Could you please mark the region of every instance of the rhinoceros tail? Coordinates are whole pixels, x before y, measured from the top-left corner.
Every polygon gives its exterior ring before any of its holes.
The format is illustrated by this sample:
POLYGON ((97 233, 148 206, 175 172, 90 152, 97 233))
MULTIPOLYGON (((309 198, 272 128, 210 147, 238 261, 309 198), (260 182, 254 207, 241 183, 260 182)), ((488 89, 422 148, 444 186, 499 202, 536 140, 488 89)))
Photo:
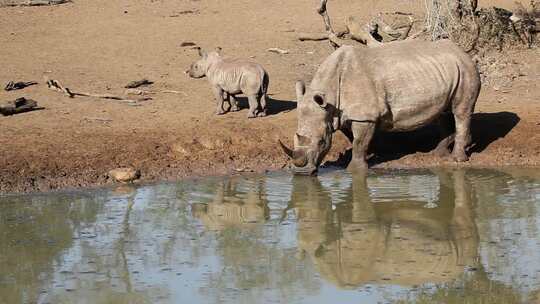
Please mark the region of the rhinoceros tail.
POLYGON ((260 104, 261 108, 264 113, 266 113, 267 107, 267 96, 269 84, 269 77, 267 73, 265 72, 264 72, 262 85, 260 95, 261 93, 260 104))
POLYGON ((269 83, 269 77, 267 72, 264 72, 263 79, 263 81, 261 89, 261 93, 262 95, 266 95, 268 91, 269 83))

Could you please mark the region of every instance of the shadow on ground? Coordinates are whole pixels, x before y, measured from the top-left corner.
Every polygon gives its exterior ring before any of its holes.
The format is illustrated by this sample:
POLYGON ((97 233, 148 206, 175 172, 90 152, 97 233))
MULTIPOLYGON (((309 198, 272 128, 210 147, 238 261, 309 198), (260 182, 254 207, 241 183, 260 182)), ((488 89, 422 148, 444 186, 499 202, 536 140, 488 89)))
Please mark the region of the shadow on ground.
MULTIPOLYGON (((282 100, 271 98, 269 95, 267 98, 267 115, 274 115, 278 114, 282 112, 288 112, 296 108, 296 102, 286 100, 282 100)), ((238 102, 241 110, 248 109, 249 105, 247 97, 237 97, 238 102)))
MULTIPOLYGON (((370 154, 374 154, 369 160, 370 166, 389 161, 400 159, 406 155, 413 154, 418 152, 425 153, 432 151, 437 145, 439 141, 439 133, 437 125, 433 124, 414 131, 397 133, 381 132, 377 132, 370 146, 370 154)), ((486 149, 489 145, 499 139, 504 137, 518 124, 520 120, 519 116, 514 113, 508 112, 499 112, 497 113, 477 113, 473 114, 471 124, 472 140, 472 144, 468 151, 469 155, 473 153, 480 153, 486 149)), ((335 161, 327 162, 326 165, 337 166, 346 166, 351 158, 351 149, 349 149, 335 161)))

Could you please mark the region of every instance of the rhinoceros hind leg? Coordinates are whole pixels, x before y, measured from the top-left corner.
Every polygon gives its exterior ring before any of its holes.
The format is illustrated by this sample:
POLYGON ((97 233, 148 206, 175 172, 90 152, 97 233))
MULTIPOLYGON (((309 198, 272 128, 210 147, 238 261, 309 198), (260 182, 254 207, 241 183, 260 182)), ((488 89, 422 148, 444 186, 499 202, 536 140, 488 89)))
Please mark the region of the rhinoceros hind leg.
POLYGON ((249 95, 248 97, 249 107, 248 118, 253 118, 257 117, 256 110, 257 112, 258 105, 257 96, 255 95, 249 95))
POLYGON ((375 130, 375 123, 357 122, 352 122, 351 128, 353 133, 352 150, 352 157, 351 161, 348 166, 347 170, 352 172, 366 170, 368 167, 367 160, 366 162, 367 151, 375 130))
POLYGON ((263 92, 260 98, 260 104, 261 112, 259 112, 259 114, 264 113, 262 116, 266 116, 267 106, 267 95, 264 93, 263 92))
POLYGON ((469 112, 461 113, 457 112, 459 113, 454 113, 454 117, 456 126, 456 130, 455 141, 453 150, 452 155, 453 159, 458 162, 463 162, 469 159, 466 153, 466 148, 469 144, 471 139, 470 133, 470 129, 471 113, 469 112))
POLYGON ((443 113, 439 119, 438 123, 439 127, 440 135, 440 141, 437 146, 432 152, 436 155, 442 157, 448 156, 450 153, 450 146, 454 140, 455 132, 455 128, 453 118, 450 113, 443 113))

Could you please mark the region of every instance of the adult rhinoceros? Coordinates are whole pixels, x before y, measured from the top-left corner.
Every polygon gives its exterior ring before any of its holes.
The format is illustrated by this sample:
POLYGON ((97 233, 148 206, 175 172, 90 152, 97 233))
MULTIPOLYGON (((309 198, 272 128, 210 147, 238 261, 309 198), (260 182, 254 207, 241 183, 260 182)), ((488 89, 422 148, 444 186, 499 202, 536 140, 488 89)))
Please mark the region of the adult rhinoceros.
POLYGON ((396 42, 373 48, 357 48, 350 46, 343 46, 330 55, 320 66, 307 90, 303 82, 297 82, 296 89, 298 108, 298 127, 294 142, 294 151, 279 143, 293 161, 293 171, 298 174, 314 174, 331 146, 333 132, 340 129, 351 141, 353 146, 352 157, 349 169, 367 169, 366 155, 367 149, 376 128, 385 131, 409 131, 426 125, 440 117, 441 133, 442 140, 435 150, 441 154, 446 153, 454 137, 450 117, 442 114, 453 114, 455 122, 455 135, 453 157, 457 162, 469 160, 464 150, 470 142, 470 121, 481 86, 478 72, 474 63, 469 56, 451 41, 444 40, 436 42, 408 41, 396 42))

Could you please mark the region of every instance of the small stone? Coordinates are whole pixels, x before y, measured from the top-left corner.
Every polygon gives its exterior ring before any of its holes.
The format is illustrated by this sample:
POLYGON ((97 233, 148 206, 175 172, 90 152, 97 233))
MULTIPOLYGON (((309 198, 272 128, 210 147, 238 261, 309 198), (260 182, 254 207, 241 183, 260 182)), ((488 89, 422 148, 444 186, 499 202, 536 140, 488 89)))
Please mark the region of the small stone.
POLYGON ((109 176, 116 180, 117 182, 128 183, 126 182, 131 182, 139 178, 140 178, 140 171, 133 168, 127 167, 123 168, 119 168, 115 169, 109 171, 109 176))

